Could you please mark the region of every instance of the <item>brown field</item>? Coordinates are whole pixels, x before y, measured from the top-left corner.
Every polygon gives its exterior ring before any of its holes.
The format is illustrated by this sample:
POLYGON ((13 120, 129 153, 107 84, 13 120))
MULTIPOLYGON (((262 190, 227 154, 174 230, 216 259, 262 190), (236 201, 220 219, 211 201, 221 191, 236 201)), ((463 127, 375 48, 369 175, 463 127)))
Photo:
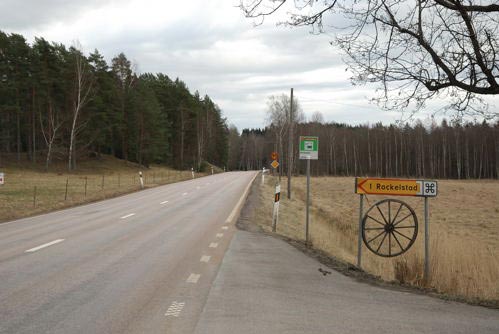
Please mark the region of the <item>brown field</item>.
MULTIPOLYGON (((419 222, 419 231, 417 240, 410 250, 401 256, 389 259, 380 257, 372 253, 363 245, 362 268, 368 272, 388 281, 396 281, 432 289, 444 294, 473 301, 481 300, 499 302, 499 181, 495 180, 466 181, 452 180, 439 181, 439 196, 430 200, 430 281, 424 282, 423 277, 424 245, 424 230, 423 199, 412 197, 397 198, 410 204, 416 212, 419 222)), ((311 179, 311 212, 310 233, 313 247, 348 263, 356 264, 359 205, 359 196, 354 193, 354 177, 320 177, 311 179)), ((293 199, 288 201, 286 190, 286 178, 282 178, 280 211, 277 233, 299 240, 304 240, 306 181, 304 177, 293 178, 293 199)), ((260 184, 259 205, 256 214, 259 223, 267 231, 271 231, 272 204, 275 179, 267 176, 265 185, 261 185, 261 179, 257 179, 260 184)), ((364 204, 365 211, 377 201, 386 197, 369 195, 364 204)))
MULTIPOLYGON (((179 171, 164 167, 154 166, 146 168, 130 163, 126 164, 122 161, 105 155, 102 159, 85 161, 80 163, 76 171, 69 173, 65 170, 65 165, 61 164, 53 166, 49 172, 44 172, 42 166, 34 166, 28 163, 18 164, 9 164, 0 169, 5 175, 5 184, 0 186, 0 222, 33 215, 112 197, 140 190, 139 171, 142 171, 146 188, 186 180, 192 177, 190 171, 179 171)), ((197 173, 196 178, 205 175, 197 173)))

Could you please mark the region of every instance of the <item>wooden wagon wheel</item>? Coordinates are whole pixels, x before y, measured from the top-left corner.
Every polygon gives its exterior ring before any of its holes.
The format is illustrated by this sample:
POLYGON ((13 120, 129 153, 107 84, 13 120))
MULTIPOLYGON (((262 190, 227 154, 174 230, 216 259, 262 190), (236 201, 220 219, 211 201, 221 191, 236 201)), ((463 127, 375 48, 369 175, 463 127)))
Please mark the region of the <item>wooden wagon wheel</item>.
POLYGON ((414 211, 409 205, 402 201, 394 199, 387 199, 376 202, 365 214, 362 223, 362 238, 367 248, 377 255, 385 257, 394 257, 405 253, 414 243, 417 237, 418 227, 418 223, 416 215, 414 211))

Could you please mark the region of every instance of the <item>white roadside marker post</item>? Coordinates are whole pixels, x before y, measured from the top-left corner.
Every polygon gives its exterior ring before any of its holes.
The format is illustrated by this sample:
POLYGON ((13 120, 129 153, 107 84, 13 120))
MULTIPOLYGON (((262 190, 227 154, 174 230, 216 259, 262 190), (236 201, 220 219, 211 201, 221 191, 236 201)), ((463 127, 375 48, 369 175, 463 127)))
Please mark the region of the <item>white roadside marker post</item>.
POLYGON ((214 173, 214 170, 212 166, 211 168, 211 175, 215 174, 214 173))
POLYGON ((272 229, 273 232, 276 232, 276 226, 278 221, 279 211, 280 191, 280 185, 278 182, 276 185, 275 192, 273 210, 272 229))
POLYGON ((142 171, 139 171, 139 175, 140 185, 142 189, 144 188, 144 184, 142 171))
POLYGON ((191 166, 191 169, 192 179, 196 178, 195 177, 194 170, 191 166))

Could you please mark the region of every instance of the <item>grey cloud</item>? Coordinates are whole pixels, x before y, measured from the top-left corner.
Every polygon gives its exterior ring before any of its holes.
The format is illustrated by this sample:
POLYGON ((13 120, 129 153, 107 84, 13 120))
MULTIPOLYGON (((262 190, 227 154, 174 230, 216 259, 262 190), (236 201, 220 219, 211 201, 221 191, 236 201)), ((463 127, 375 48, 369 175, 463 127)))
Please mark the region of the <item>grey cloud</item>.
POLYGON ((77 17, 84 11, 105 5, 111 1, 91 0, 80 1, 70 0, 2 0, 0 4, 0 20, 1 24, 0 29, 22 29, 35 28, 50 23, 64 21, 68 21, 77 17))

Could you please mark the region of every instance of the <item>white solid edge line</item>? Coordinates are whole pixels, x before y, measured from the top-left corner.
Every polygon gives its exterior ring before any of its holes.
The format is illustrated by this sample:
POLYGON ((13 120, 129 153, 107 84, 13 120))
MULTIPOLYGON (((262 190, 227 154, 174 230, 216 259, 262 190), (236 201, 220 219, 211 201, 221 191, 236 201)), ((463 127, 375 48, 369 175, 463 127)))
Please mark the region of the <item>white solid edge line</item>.
POLYGON ((64 241, 66 239, 58 239, 53 241, 36 247, 26 250, 25 253, 34 252, 38 251, 39 250, 56 244, 64 241))
POLYGON ((164 201, 159 204, 165 204, 169 202, 170 201, 164 201))
POLYGON ((251 180, 245 189, 245 190, 234 208, 226 220, 225 223, 231 223, 233 219, 234 219, 237 212, 240 208, 239 208, 243 201, 245 199, 254 180, 258 174, 259 173, 255 173, 255 175, 251 180))
POLYGON ((121 217, 121 219, 125 219, 131 217, 135 215, 135 213, 132 213, 121 217))

